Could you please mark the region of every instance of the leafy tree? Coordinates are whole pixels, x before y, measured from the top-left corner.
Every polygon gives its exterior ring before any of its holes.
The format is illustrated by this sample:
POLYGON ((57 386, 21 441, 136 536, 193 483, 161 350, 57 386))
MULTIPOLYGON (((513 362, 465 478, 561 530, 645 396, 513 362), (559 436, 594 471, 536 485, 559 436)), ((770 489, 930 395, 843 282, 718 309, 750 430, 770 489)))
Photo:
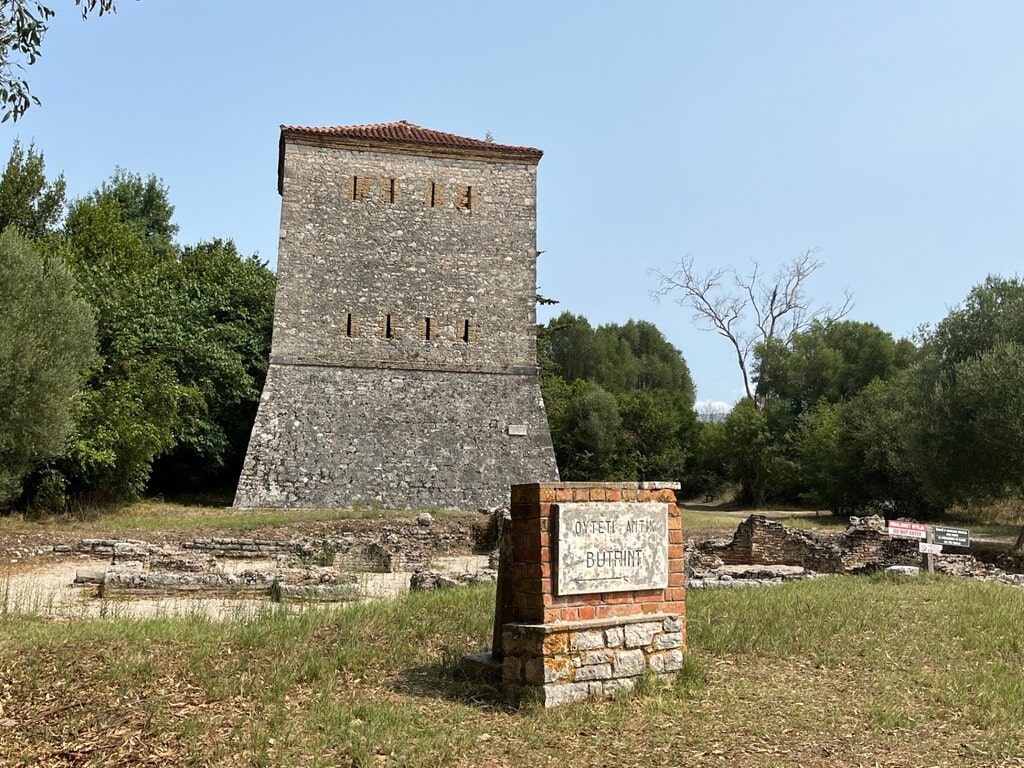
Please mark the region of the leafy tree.
POLYGON ((750 398, 745 398, 736 404, 723 423, 722 445, 730 475, 740 486, 738 501, 762 507, 768 499, 776 495, 779 489, 791 482, 795 467, 786 457, 781 444, 773 435, 765 416, 750 398))
POLYGON ((840 409, 839 452, 834 470, 839 500, 833 511, 849 511, 865 508, 874 508, 900 515, 912 515, 934 511, 926 497, 919 472, 910 449, 912 426, 910 419, 910 381, 914 369, 905 369, 886 380, 876 379, 840 409))
POLYGON ((78 287, 70 271, 57 259, 46 259, 37 254, 28 240, 9 227, 0 234, 0 504, 8 503, 20 494, 24 477, 38 464, 63 455, 72 432, 83 374, 94 359, 94 327, 91 307, 80 297, 78 287))
POLYGON ((175 210, 169 199, 169 190, 155 175, 144 178, 117 167, 112 177, 78 203, 78 208, 89 203, 99 206, 108 203, 117 208, 119 220, 134 231, 151 252, 161 257, 165 257, 174 252, 174 239, 178 232, 178 226, 171 221, 175 210))
POLYGON ((781 398, 795 417, 821 400, 831 403, 846 402, 874 380, 891 378, 898 365, 906 363, 907 351, 876 324, 842 320, 844 321, 814 322, 810 327, 793 335, 788 344, 776 338, 757 346, 756 355, 757 395, 763 401, 781 398))
POLYGON ((72 202, 65 227, 64 256, 74 267, 88 299, 97 308, 97 348, 104 362, 90 379, 79 428, 66 467, 76 490, 107 497, 132 497, 144 491, 155 456, 174 447, 177 435, 201 409, 199 393, 182 384, 165 353, 180 336, 169 320, 177 314, 179 295, 172 289, 175 263, 164 255, 172 247, 169 242, 154 250, 146 246, 138 226, 126 220, 116 201, 91 197, 72 202))
POLYGON ((585 318, 566 311, 549 321, 541 337, 544 342, 541 352, 542 373, 551 373, 559 376, 567 382, 572 382, 578 379, 595 379, 598 353, 597 341, 594 329, 585 318))
POLYGON ((899 342, 873 324, 842 320, 814 321, 809 326, 791 334, 787 342, 777 336, 755 346, 756 402, 763 417, 757 422, 744 411, 735 415, 728 431, 730 439, 721 443, 732 455, 726 463, 741 488, 741 497, 749 501, 772 499, 793 503, 825 505, 837 513, 868 502, 863 486, 852 478, 858 474, 857 462, 864 458, 844 434, 847 405, 874 381, 887 380, 908 365, 915 348, 908 342, 899 342), (742 441, 754 440, 763 455, 758 459, 742 441))
POLYGON ((697 420, 693 408, 695 394, 690 372, 680 354, 649 321, 630 321, 624 325, 608 324, 594 329, 586 319, 566 312, 551 320, 540 337, 541 381, 561 475, 567 479, 681 479, 685 473, 697 420))
POLYGON ((988 500, 1024 494, 1024 399, 1020 398, 1024 388, 1024 283, 1016 278, 989 277, 982 285, 974 287, 963 304, 950 312, 927 342, 928 356, 917 369, 912 394, 912 445, 916 467, 935 504, 988 500))
MULTIPOLYGON (((1 121, 16 120, 24 114, 32 104, 40 104, 39 99, 31 94, 27 80, 22 74, 27 66, 33 65, 41 53, 42 43, 50 21, 54 15, 52 8, 39 0, 1 0, 0 5, 0 105, 5 113, 1 121)), ((98 11, 98 15, 115 11, 115 0, 75 0, 75 4, 80 7, 84 19, 94 11, 98 11)))
POLYGON ((178 319, 190 341, 183 356, 175 363, 181 378, 199 390, 205 404, 201 415, 190 430, 182 434, 176 449, 156 463, 154 482, 169 489, 190 481, 194 485, 235 486, 242 464, 268 365, 273 316, 275 276, 257 257, 242 257, 232 241, 215 240, 184 248, 180 258, 180 289, 188 299, 184 308, 186 316, 178 319))
POLYGON ((147 179, 118 170, 109 182, 71 205, 65 227, 65 256, 74 266, 98 313, 98 347, 105 364, 91 377, 81 423, 66 466, 78 489, 103 496, 132 496, 144 491, 158 458, 162 456, 159 480, 162 487, 181 489, 184 480, 231 482, 220 473, 238 469, 265 372, 273 303, 274 278, 265 265, 253 258, 243 259, 230 241, 215 241, 181 249, 172 239, 176 229, 166 188, 154 176, 147 179))
POLYGON ((0 232, 12 226, 28 238, 38 240, 56 227, 64 210, 66 185, 62 175, 51 181, 46 180, 44 155, 36 150, 33 143, 25 151, 15 139, 7 165, 0 180, 0 232))
POLYGON ((561 476, 566 480, 585 480, 599 478, 620 479, 615 462, 618 444, 618 433, 621 421, 615 396, 594 383, 579 379, 561 388, 560 397, 555 396, 556 405, 549 413, 553 444, 561 476))
POLYGON ((629 320, 624 326, 613 324, 598 327, 596 335, 605 351, 598 363, 595 378, 610 390, 618 392, 663 390, 673 392, 688 400, 691 408, 695 397, 694 385, 688 368, 681 354, 664 336, 652 322, 629 320))
POLYGON ((844 508, 843 486, 838 473, 842 454, 840 406, 822 399, 812 408, 800 415, 795 441, 796 455, 799 466, 806 501, 817 507, 825 505, 835 513, 844 508))
POLYGON ((929 340, 929 346, 936 351, 943 373, 954 373, 957 365, 972 358, 976 360, 999 343, 1024 341, 1024 285, 1019 278, 1005 278, 990 275, 982 284, 974 287, 960 306, 954 308, 939 325, 929 340))
POLYGON ((620 395, 617 400, 621 421, 618 452, 619 473, 626 479, 653 480, 682 479, 687 470, 687 464, 691 454, 689 450, 695 428, 695 415, 681 394, 673 395, 655 391, 636 391, 620 395))
POLYGON ((706 497, 716 497, 731 477, 726 457, 724 420, 718 421, 699 421, 692 441, 693 447, 693 460, 690 466, 690 475, 689 489, 706 497))

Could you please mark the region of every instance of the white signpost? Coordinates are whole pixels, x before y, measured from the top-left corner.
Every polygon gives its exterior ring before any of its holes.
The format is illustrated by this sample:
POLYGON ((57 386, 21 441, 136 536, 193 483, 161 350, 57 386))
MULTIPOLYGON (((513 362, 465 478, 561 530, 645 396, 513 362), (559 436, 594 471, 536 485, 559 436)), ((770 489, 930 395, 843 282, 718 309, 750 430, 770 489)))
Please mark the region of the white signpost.
POLYGON ((924 524, 909 521, 899 520, 889 520, 887 523, 889 535, 893 537, 917 539, 926 539, 928 534, 928 527, 924 524))

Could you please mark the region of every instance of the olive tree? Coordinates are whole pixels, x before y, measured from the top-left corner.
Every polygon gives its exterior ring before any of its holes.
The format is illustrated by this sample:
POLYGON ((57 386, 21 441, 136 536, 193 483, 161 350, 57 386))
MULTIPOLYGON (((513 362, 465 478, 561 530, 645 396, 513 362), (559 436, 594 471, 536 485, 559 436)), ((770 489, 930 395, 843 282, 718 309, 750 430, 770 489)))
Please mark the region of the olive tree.
POLYGON ((9 227, 0 234, 0 504, 8 503, 20 494, 25 476, 38 464, 63 455, 73 430, 83 376, 95 358, 93 310, 81 296, 75 279, 60 259, 41 257, 28 240, 9 227))

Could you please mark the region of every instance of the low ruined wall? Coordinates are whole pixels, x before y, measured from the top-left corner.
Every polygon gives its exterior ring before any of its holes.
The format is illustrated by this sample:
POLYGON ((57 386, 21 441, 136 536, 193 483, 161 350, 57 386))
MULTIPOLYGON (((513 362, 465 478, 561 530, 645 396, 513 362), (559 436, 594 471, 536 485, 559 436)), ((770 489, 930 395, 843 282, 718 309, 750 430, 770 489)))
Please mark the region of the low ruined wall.
POLYGON ((748 564, 759 565, 798 565, 819 572, 839 572, 842 568, 841 564, 842 554, 838 546, 809 531, 792 529, 760 515, 752 515, 738 526, 731 542, 723 547, 717 548, 713 551, 724 563, 732 565, 748 564))
POLYGON ((876 571, 892 565, 920 565, 921 555, 918 550, 918 541, 910 539, 892 538, 885 532, 863 527, 852 526, 846 532, 838 536, 838 544, 842 552, 842 572, 854 573, 876 571))
POLYGON ((891 565, 912 565, 921 562, 916 540, 891 538, 886 532, 881 518, 853 518, 854 522, 844 533, 832 536, 788 527, 762 515, 751 515, 738 526, 732 540, 726 544, 707 542, 700 546, 703 552, 717 556, 723 563, 731 565, 786 565, 799 566, 820 573, 849 573, 875 570, 891 565))
POLYGON ((182 563, 189 557, 203 565, 212 558, 230 560, 247 560, 287 558, 322 565, 335 565, 345 571, 390 573, 408 571, 428 566, 436 557, 470 550, 483 551, 493 549, 496 544, 497 522, 501 514, 500 509, 479 517, 479 521, 444 531, 433 525, 428 514, 422 522, 383 522, 359 531, 334 531, 290 538, 202 537, 176 543, 173 547, 137 540, 86 538, 73 545, 62 547, 60 551, 116 560, 140 560, 154 567, 161 558, 171 557, 175 562, 174 570, 184 570, 182 563))

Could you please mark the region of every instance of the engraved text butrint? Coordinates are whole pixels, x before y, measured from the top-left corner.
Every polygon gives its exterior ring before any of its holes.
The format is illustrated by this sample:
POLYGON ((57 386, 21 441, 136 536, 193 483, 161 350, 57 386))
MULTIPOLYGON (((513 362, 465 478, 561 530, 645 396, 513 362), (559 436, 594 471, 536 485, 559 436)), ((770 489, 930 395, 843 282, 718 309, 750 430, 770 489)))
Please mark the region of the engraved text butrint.
POLYGON ((559 503, 557 509, 557 559, 556 580, 557 594, 564 595, 666 588, 668 581, 668 504, 656 502, 637 503, 617 502, 582 502, 578 503, 559 503))

